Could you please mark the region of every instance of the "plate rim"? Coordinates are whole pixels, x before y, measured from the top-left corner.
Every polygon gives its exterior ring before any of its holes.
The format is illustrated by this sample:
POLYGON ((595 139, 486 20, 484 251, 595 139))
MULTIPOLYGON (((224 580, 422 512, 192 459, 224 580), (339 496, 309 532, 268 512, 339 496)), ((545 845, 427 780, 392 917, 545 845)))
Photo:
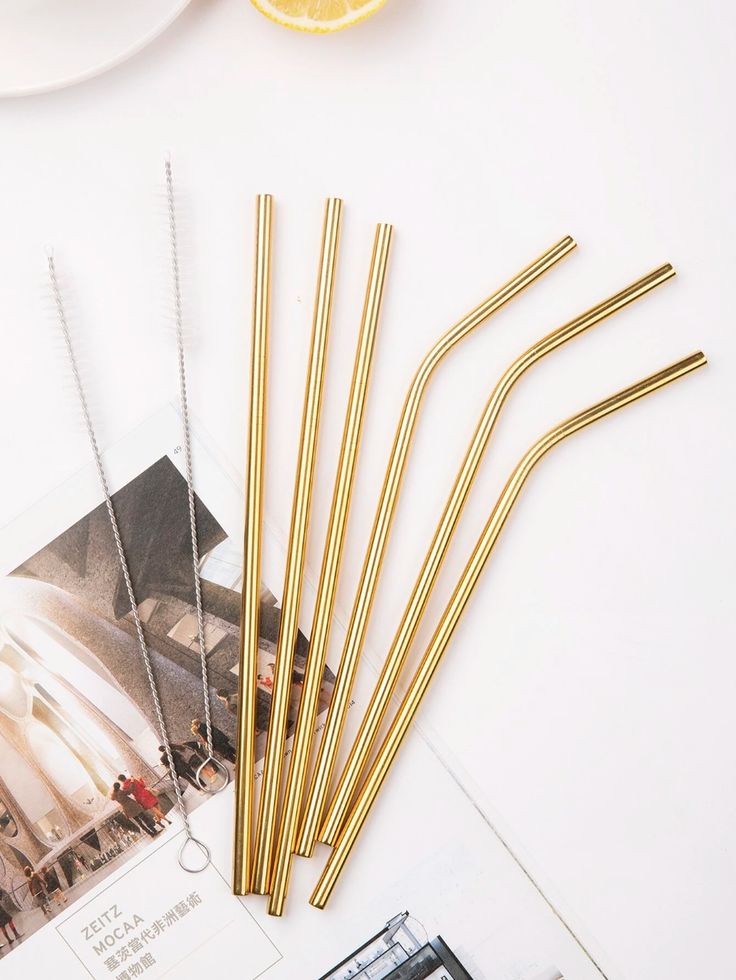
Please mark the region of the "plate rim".
POLYGON ((52 92, 75 85, 100 75, 130 59, 160 36, 180 15, 192 0, 176 0, 165 17, 143 36, 116 55, 74 74, 42 82, 28 84, 13 88, 3 88, 0 84, 0 100, 5 99, 18 98, 52 92))

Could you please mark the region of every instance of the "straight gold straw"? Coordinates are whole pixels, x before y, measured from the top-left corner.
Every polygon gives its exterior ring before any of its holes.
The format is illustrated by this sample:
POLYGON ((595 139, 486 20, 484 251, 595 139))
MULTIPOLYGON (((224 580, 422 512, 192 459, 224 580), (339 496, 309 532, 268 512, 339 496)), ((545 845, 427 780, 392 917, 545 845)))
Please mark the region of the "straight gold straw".
POLYGON ((665 264, 539 340, 511 364, 491 393, 461 467, 406 607, 338 784, 318 839, 330 845, 334 845, 373 748, 401 672, 471 488, 502 408, 514 385, 530 367, 546 355, 674 276, 674 270, 670 264, 665 264))
POLYGON ((334 607, 370 376, 377 328, 380 315, 392 234, 392 225, 379 224, 376 231, 360 331, 324 550, 305 674, 279 830, 275 849, 274 872, 270 889, 269 914, 282 915, 289 882, 293 850, 296 840, 302 795, 304 790, 334 607))
POLYGON ((272 226, 272 196, 259 194, 256 201, 255 259, 250 374, 249 435, 245 485, 246 497, 240 637, 239 690, 237 729, 237 757, 235 787, 235 809, 233 894, 246 895, 250 887, 251 865, 251 830, 254 786, 256 693, 259 622, 263 496, 263 476, 270 297, 272 226))
POLYGON ((439 339, 422 360, 409 388, 397 428, 360 578, 360 584, 353 605, 345 641, 336 673, 335 685, 299 835, 296 853, 311 857, 336 761, 358 663, 364 640, 415 426, 425 391, 436 367, 457 343, 540 277, 575 248, 575 242, 567 235, 466 315, 439 339))
POLYGON ((276 823, 294 656, 306 550, 327 349, 341 219, 342 201, 331 197, 326 204, 314 315, 289 537, 269 724, 253 860, 252 892, 268 894, 271 860, 276 823))
POLYGON ((319 908, 325 907, 373 804, 426 693, 470 597, 498 538, 506 520, 529 474, 542 457, 559 442, 588 425, 706 364, 705 356, 698 352, 596 404, 555 427, 532 446, 517 465, 497 502, 456 587, 377 755, 310 900, 311 904, 319 908))

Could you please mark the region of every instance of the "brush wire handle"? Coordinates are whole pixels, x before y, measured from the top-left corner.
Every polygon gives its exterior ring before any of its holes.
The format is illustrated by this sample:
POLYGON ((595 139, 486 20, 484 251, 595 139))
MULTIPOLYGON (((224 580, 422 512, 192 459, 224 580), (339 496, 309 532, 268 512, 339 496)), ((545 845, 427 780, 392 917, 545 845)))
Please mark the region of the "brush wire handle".
POLYGON ((151 694, 159 737, 163 745, 176 799, 176 806, 184 827, 185 839, 177 855, 178 864, 187 872, 197 873, 205 869, 210 863, 210 852, 206 845, 193 835, 177 772, 170 739, 164 716, 160 693, 153 668, 152 660, 145 636, 133 585, 128 562, 110 489, 76 357, 67 318, 53 254, 48 254, 48 274, 58 321, 62 335, 98 477, 130 606, 141 655, 151 694), (194 851, 194 859, 188 857, 190 850, 194 851))
POLYGON ((705 365, 707 360, 700 351, 592 406, 556 426, 534 444, 523 457, 513 472, 499 498, 463 572, 385 737, 310 900, 313 907, 324 908, 330 897, 382 786, 414 719, 509 514, 533 468, 549 450, 569 436, 609 414, 705 365))
POLYGON ((165 172, 170 247, 172 292, 176 333, 177 363, 185 465, 195 601, 202 692, 205 721, 205 737, 207 756, 195 773, 195 780, 200 789, 209 793, 221 792, 230 782, 230 771, 216 758, 213 744, 211 712, 204 616, 193 470, 193 458, 187 387, 183 316, 183 305, 173 177, 171 159, 166 159, 165 172), (204 770, 214 770, 219 773, 219 781, 208 781, 204 779, 204 770))

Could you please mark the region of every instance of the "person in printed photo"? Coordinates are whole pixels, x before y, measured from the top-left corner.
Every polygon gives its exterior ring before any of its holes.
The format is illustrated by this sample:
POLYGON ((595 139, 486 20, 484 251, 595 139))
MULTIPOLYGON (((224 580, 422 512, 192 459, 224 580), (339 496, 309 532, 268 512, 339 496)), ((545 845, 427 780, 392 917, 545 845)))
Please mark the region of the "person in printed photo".
POLYGON ((120 781, 123 792, 131 794, 136 802, 145 810, 150 812, 157 824, 163 827, 164 824, 171 825, 172 821, 164 815, 159 799, 140 777, 132 778, 121 774, 117 777, 120 781))
POLYGON ((258 674, 258 682, 260 686, 270 694, 272 692, 275 668, 275 662, 269 662, 267 666, 267 674, 258 674))
MULTIPOLYGON (((170 747, 172 757, 177 776, 186 782, 199 792, 203 792, 202 788, 197 781, 195 768, 190 764, 190 756, 186 755, 187 751, 187 746, 183 744, 173 743, 170 747)), ((161 765, 165 767, 173 781, 175 777, 169 766, 169 761, 165 746, 159 745, 158 747, 161 765)))
MULTIPOLYGON (((234 764, 236 760, 236 755, 235 748, 225 733, 214 725, 211 725, 212 740, 212 744, 215 754, 228 761, 234 764)), ((193 719, 191 727, 192 733, 198 740, 203 749, 207 752, 207 737, 206 726, 198 719, 193 719)))
POLYGON ((29 891, 34 905, 42 910, 45 916, 50 916, 49 902, 44 880, 39 873, 34 871, 29 865, 24 868, 24 874, 28 882, 29 891))
POLYGON ((238 696, 237 692, 229 693, 223 689, 219 689, 216 693, 217 698, 231 715, 237 716, 238 712, 238 696))
POLYGON ((0 886, 0 929, 9 945, 16 941, 20 941, 22 937, 17 928, 14 922, 14 916, 18 910, 10 894, 0 886))
POLYGON ((124 817, 133 825, 138 828, 138 833, 142 831, 152 838, 158 833, 152 818, 142 806, 129 794, 123 791, 121 783, 115 781, 109 795, 111 800, 117 803, 124 817))
POLYGON ((42 866, 40 873, 43 877, 45 887, 48 897, 51 902, 58 902, 62 905, 66 905, 69 901, 63 891, 59 877, 54 867, 52 866, 47 868, 42 866))

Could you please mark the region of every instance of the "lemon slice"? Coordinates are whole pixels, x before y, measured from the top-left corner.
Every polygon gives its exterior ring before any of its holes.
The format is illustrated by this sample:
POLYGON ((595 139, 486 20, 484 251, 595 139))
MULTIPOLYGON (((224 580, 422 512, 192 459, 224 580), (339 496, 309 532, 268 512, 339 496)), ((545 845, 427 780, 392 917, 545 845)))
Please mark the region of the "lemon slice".
POLYGON ((364 20, 383 6, 386 0, 251 0, 257 9, 272 20, 287 27, 312 33, 326 33, 335 32, 364 20))

